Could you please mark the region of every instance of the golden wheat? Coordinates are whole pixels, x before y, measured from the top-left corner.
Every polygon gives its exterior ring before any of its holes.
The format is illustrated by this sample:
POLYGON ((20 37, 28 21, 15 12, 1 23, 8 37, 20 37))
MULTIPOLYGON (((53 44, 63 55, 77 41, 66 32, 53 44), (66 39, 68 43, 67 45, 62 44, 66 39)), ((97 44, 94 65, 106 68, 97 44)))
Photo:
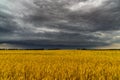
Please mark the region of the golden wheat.
POLYGON ((88 51, 82 50, 41 50, 1 50, 0 53, 0 80, 120 80, 120 53, 119 49, 118 51, 97 51, 91 50, 93 51, 87 50, 88 51))

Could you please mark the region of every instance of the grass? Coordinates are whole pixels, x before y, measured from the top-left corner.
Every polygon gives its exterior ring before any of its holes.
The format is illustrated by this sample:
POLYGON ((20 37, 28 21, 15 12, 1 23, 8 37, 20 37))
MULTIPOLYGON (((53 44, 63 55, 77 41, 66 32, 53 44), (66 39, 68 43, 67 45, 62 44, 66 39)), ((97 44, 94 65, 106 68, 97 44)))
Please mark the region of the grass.
POLYGON ((0 80, 120 80, 120 51, 118 50, 103 50, 105 51, 99 50, 95 51, 95 50, 55 50, 32 50, 0 50, 0 80))

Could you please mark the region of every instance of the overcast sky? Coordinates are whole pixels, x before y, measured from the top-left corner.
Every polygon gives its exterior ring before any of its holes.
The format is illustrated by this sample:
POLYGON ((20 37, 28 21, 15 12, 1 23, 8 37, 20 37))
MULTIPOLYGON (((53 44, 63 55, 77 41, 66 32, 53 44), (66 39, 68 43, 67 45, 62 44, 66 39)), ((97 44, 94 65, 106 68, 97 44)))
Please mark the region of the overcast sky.
POLYGON ((32 49, 39 48, 94 48, 115 48, 120 49, 120 0, 0 0, 0 48, 34 48, 32 49))

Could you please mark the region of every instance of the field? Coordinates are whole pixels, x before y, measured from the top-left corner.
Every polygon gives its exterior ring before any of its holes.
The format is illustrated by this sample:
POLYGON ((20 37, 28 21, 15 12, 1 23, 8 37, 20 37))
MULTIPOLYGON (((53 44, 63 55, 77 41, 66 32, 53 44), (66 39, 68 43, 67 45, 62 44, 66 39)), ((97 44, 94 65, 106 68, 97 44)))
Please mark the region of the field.
POLYGON ((118 50, 110 50, 112 51, 106 50, 83 50, 42 50, 33 51, 35 50, 0 50, 0 80, 120 80, 120 51, 118 50))

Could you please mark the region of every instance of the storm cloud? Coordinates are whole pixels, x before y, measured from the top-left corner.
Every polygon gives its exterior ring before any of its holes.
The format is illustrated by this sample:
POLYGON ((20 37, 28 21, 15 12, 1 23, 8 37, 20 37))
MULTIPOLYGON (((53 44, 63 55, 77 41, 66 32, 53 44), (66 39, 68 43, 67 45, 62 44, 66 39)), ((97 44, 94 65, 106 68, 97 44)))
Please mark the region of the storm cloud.
POLYGON ((120 0, 68 0, 1 0, 0 3, 0 45, 5 44, 13 45, 24 48, 76 48, 95 48, 99 47, 108 46, 114 44, 120 43, 120 0))

